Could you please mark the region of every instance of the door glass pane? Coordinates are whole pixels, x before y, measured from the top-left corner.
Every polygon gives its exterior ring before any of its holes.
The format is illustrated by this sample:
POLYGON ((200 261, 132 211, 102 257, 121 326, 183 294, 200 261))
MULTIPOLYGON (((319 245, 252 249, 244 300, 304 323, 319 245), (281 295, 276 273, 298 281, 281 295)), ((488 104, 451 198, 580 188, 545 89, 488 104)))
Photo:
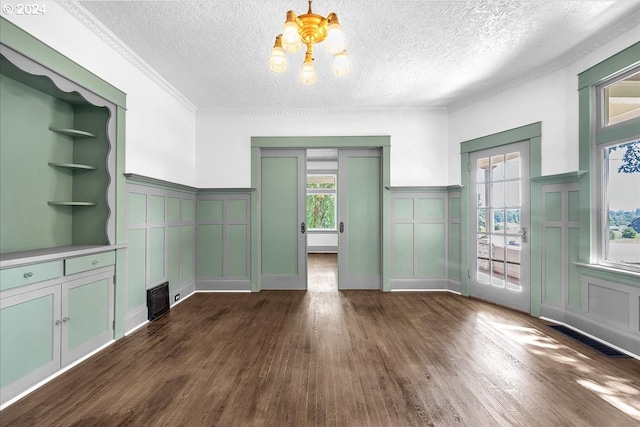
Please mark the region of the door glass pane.
POLYGON ((486 225, 486 210, 484 209, 479 209, 477 212, 477 231, 481 233, 486 233, 487 230, 486 225))
POLYGON ((488 284, 490 281, 490 259, 491 255, 490 246, 490 241, 489 237, 485 234, 477 235, 477 280, 481 283, 488 284))
POLYGON ((477 206, 479 207, 483 207, 487 206, 486 202, 486 196, 487 184, 478 184, 477 187, 477 206))
POLYGON ((520 181, 518 180, 516 181, 510 181, 506 182, 506 206, 510 207, 511 206, 520 206, 520 181))
POLYGON ((521 177, 520 165, 521 158, 519 152, 508 153, 506 157, 507 158, 506 173, 506 178, 512 179, 521 177))
POLYGON ((504 155, 497 156, 491 156, 491 180, 494 181, 499 180, 503 180, 505 175, 504 170, 504 155))
POLYGON ((491 183, 491 188, 490 203, 492 207, 505 207, 505 199, 504 195, 505 191, 505 183, 503 182, 491 183))
POLYGON ((493 221, 493 229, 492 227, 493 232, 499 231, 498 232, 504 231, 505 223, 504 224, 505 217, 505 213, 504 209, 493 209, 491 210, 491 214, 493 221))
POLYGON ((492 277, 491 284, 495 286, 504 287, 505 265, 505 241, 503 236, 493 234, 491 237, 492 261, 492 269, 491 273, 492 277))
POLYGON ((486 171, 488 170, 489 166, 489 158, 482 158, 477 160, 477 171, 476 182, 481 183, 485 182, 486 180, 485 175, 486 177, 486 171))

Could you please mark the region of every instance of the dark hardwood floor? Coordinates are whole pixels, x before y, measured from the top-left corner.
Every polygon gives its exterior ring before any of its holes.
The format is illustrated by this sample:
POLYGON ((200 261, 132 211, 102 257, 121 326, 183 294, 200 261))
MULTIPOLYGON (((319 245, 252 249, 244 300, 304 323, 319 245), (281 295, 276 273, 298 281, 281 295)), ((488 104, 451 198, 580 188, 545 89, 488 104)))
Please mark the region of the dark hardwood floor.
POLYGON ((255 294, 198 293, 172 309, 170 313, 116 343, 1 412, 1 426, 208 426, 394 426, 443 425, 619 426, 640 424, 640 361, 632 359, 610 359, 550 329, 544 321, 486 303, 448 293, 386 293, 366 291, 336 292, 334 258, 324 255, 310 259, 311 268, 317 268, 308 291, 266 291, 255 294))

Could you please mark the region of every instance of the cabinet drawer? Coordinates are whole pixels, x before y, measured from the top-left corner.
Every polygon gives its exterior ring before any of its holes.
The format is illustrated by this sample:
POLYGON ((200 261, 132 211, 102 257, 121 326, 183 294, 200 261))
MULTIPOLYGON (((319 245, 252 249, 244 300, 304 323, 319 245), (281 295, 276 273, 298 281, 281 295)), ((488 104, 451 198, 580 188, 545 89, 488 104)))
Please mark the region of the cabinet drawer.
POLYGON ((65 259, 65 265, 64 274, 69 275, 116 264, 115 263, 115 251, 108 251, 110 252, 98 253, 69 259, 65 259))
POLYGON ((52 261, 48 262, 6 269, 0 271, 0 290, 5 290, 34 283, 57 278, 62 275, 62 261, 52 261))

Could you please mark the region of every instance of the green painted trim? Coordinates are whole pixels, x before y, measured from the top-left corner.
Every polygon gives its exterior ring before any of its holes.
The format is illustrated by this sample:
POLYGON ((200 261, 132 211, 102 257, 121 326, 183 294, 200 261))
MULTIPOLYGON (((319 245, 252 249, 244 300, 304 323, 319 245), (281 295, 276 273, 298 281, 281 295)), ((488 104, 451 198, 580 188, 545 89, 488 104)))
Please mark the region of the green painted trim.
MULTIPOLYGON (((461 142, 461 153, 468 153, 472 152, 500 146, 521 141, 528 140, 535 137, 539 137, 542 135, 541 122, 537 122, 528 125, 493 134, 470 140, 461 142)), ((466 170, 466 163, 464 167, 466 170)))
POLYGON ((114 319, 115 323, 114 334, 114 339, 118 339, 124 336, 124 322, 126 310, 125 309, 125 298, 127 278, 125 272, 125 267, 127 263, 127 249, 116 249, 115 285, 114 283, 115 291, 114 300, 114 319))
MULTIPOLYGON (((250 270, 251 284, 251 292, 258 292, 261 290, 260 275, 260 264, 261 230, 259 218, 260 218, 260 200, 258 191, 251 191, 251 236, 250 242, 251 264, 250 270)), ((252 188, 257 188, 261 185, 260 178, 261 174, 260 161, 260 148, 251 147, 251 182, 252 188)))
POLYGON ((470 292, 470 268, 469 261, 470 239, 470 212, 469 197, 470 173, 467 167, 470 161, 470 157, 469 153, 461 153, 461 181, 464 185, 461 189, 460 202, 460 282, 461 287, 460 291, 462 295, 469 296, 470 292), (465 275, 465 269, 467 270, 465 275))
POLYGON ((0 43, 5 45, 15 50, 57 73, 119 106, 126 108, 126 94, 95 75, 86 69, 29 34, 11 22, 0 16, 0 43))
POLYGON ((369 148, 390 146, 390 136, 330 136, 300 137, 293 136, 289 137, 251 137, 251 148, 260 148, 349 148, 364 147, 369 148))
POLYGON ((579 92, 579 166, 580 170, 585 170, 587 179, 581 179, 579 191, 580 197, 579 209, 580 213, 579 220, 580 237, 579 238, 579 261, 585 263, 590 263, 592 258, 591 254, 592 248, 595 248, 594 235, 593 231, 594 217, 591 212, 591 208, 593 204, 592 183, 592 178, 589 173, 592 169, 592 160, 593 152, 592 148, 594 135, 594 125, 595 115, 593 104, 595 101, 595 87, 584 87, 579 92))
MULTIPOLYGON (((382 288, 383 292, 391 292, 391 224, 392 220, 391 207, 391 192, 382 190, 382 213, 381 217, 382 227, 382 250, 381 254, 382 258, 382 288)), ((383 145, 381 151, 382 161, 382 186, 385 188, 390 186, 390 145, 383 145)), ((390 141, 387 136, 387 143, 390 141)))
POLYGON ((637 58, 640 58, 640 41, 625 49, 613 56, 589 68, 578 75, 578 90, 589 87, 635 64, 640 62, 637 58))
POLYGON ((456 184, 458 185, 451 185, 446 187, 449 193, 450 192, 460 192, 463 187, 464 186, 460 185, 456 184))
POLYGON ((585 172, 587 171, 581 170, 577 171, 559 174, 549 175, 536 177, 532 177, 532 181, 538 183, 542 185, 553 184, 561 184, 573 182, 578 182, 583 175, 587 173, 585 172))
POLYGON ((601 144, 633 138, 638 135, 640 128, 640 119, 634 119, 614 125, 601 128, 597 130, 596 137, 596 144, 601 144))
POLYGON ((195 195, 199 191, 197 188, 185 185, 145 176, 131 173, 127 173, 123 175, 127 178, 127 183, 134 184, 141 184, 149 187, 158 188, 166 190, 182 192, 195 195))
POLYGON ((576 267, 581 275, 589 277, 629 286, 636 288, 640 288, 640 273, 633 272, 600 265, 580 263, 573 263, 576 267))
POLYGON ((435 186, 431 187, 384 187, 393 193, 445 193, 450 191, 449 186, 435 186))
POLYGON ((213 195, 218 194, 241 194, 250 193, 256 190, 255 188, 197 188, 197 195, 205 195, 209 194, 213 195))
POLYGON ((530 314, 537 317, 541 316, 542 294, 543 281, 542 262, 543 255, 542 244, 542 230, 543 226, 542 215, 542 184, 536 180, 541 176, 541 136, 531 138, 529 143, 530 171, 529 201, 530 209, 530 229, 528 234, 529 238, 530 258, 530 314))

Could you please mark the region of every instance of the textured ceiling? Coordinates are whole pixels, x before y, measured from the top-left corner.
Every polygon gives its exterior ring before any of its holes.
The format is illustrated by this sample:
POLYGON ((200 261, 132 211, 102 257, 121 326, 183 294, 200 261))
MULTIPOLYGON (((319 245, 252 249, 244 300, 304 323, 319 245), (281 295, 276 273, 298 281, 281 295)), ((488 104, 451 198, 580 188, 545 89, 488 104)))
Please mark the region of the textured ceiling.
POLYGON ((345 1, 315 0, 313 6, 314 12, 325 16, 333 10, 340 18, 351 63, 351 73, 345 77, 335 77, 331 71, 331 58, 321 45, 314 51, 318 81, 314 86, 303 86, 298 79, 305 52, 287 55, 288 71, 276 75, 269 70, 267 62, 275 36, 280 33, 287 9, 293 9, 298 15, 306 12, 307 2, 302 0, 264 1, 81 1, 83 6, 199 109, 262 110, 423 108, 456 106, 513 84, 525 77, 534 75, 578 57, 630 24, 640 22, 640 1, 520 1, 508 0, 466 1, 345 1))

